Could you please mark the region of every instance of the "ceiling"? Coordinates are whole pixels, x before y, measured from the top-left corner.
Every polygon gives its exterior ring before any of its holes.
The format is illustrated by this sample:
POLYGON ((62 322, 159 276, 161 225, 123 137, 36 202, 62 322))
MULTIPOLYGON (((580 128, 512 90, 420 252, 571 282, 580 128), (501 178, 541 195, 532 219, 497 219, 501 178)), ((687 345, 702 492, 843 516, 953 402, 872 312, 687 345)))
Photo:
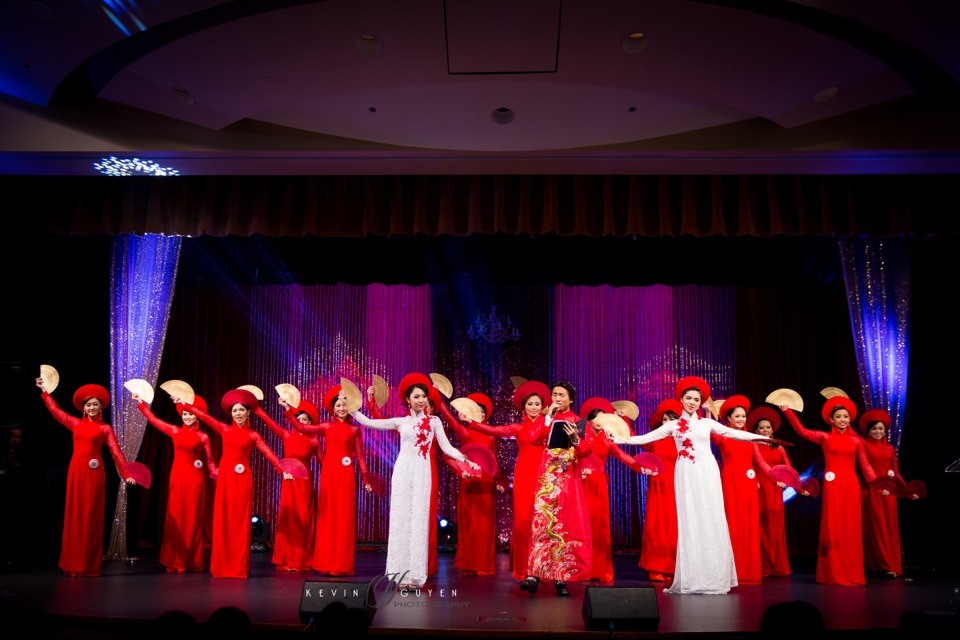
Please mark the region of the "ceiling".
MULTIPOLYGON (((522 0, 235 0, 13 0, 0 3, 0 173, 31 175, 95 175, 93 164, 108 157, 146 159, 185 175, 531 173, 949 173, 960 171, 960 6, 955 0, 522 0)), ((153 165, 139 165, 131 170, 147 173, 153 165)))

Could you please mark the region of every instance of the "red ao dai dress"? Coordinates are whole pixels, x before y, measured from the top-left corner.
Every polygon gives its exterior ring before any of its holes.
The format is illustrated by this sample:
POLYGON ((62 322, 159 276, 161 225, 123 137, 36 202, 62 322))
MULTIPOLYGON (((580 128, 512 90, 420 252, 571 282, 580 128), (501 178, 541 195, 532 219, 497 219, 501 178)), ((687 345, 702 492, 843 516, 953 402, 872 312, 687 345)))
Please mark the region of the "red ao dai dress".
POLYGON ((101 574, 104 549, 104 529, 106 476, 101 455, 102 449, 105 443, 121 476, 126 480, 129 476, 125 470, 126 461, 112 428, 100 419, 92 420, 85 415, 80 418, 67 414, 48 393, 42 392, 42 399, 52 416, 72 432, 73 448, 68 470, 62 542, 59 566, 65 573, 80 576, 97 576, 101 574))
POLYGON ((677 552, 677 505, 674 487, 675 467, 678 455, 677 448, 671 439, 661 439, 644 446, 644 449, 659 456, 663 460, 664 470, 656 476, 648 476, 640 557, 638 565, 647 571, 668 577, 674 575, 677 552))
POLYGON ((873 482, 876 477, 865 452, 865 446, 858 436, 848 433, 841 433, 834 428, 829 432, 809 430, 803 427, 792 410, 786 409, 784 413, 791 425, 801 437, 818 444, 823 448, 825 474, 821 492, 822 509, 816 580, 820 584, 848 586, 863 586, 865 582, 862 536, 862 523, 860 485, 856 470, 858 465, 868 482, 873 482))
MULTIPOLYGON (((316 496, 312 474, 308 479, 296 478, 281 485, 272 562, 280 569, 292 571, 303 571, 312 569, 316 504, 316 496)), ((283 457, 299 460, 308 470, 319 446, 317 439, 291 429, 284 429, 259 406, 255 414, 281 439, 283 457)), ((287 410, 284 417, 298 426, 295 410, 287 410)))
MULTIPOLYGON (((461 478, 459 482, 458 501, 458 538, 454 566, 462 571, 479 575, 493 575, 495 571, 496 547, 496 491, 493 477, 484 472, 480 477, 461 478)), ((495 456, 496 450, 496 439, 477 430, 465 428, 450 412, 445 405, 441 405, 440 411, 450 427, 458 436, 461 448, 468 444, 478 444, 489 449, 495 456)))
POLYGON ((204 570, 203 545, 203 528, 206 509, 206 477, 217 471, 212 454, 209 437, 200 430, 197 423, 191 426, 183 425, 179 427, 160 420, 143 401, 137 407, 150 424, 171 439, 174 451, 168 486, 167 506, 159 558, 159 562, 171 572, 196 572, 204 570))
POLYGON ((510 555, 511 576, 518 581, 526 578, 529 553, 531 517, 537 484, 537 474, 542 456, 543 446, 532 443, 531 435, 538 432, 543 422, 543 416, 531 421, 526 415, 523 422, 504 426, 494 426, 471 422, 469 428, 490 436, 501 438, 515 438, 518 446, 513 478, 513 516, 510 555))
POLYGON ((608 480, 605 467, 608 459, 612 456, 636 472, 640 473, 640 466, 627 454, 608 439, 604 431, 593 433, 591 444, 592 454, 583 461, 584 470, 589 469, 590 473, 584 476, 583 485, 590 521, 592 545, 590 579, 609 583, 614 580, 610 519, 610 502, 608 480))
MULTIPOLYGON (((786 576, 791 574, 785 528, 783 490, 766 474, 760 474, 758 478, 760 483, 759 505, 760 511, 760 547, 762 570, 763 576, 786 576)), ((784 447, 779 446, 775 448, 755 445, 755 455, 759 455, 769 467, 783 465, 793 468, 784 447)))
POLYGON ((222 423, 191 405, 185 403, 184 408, 222 435, 222 447, 213 512, 213 531, 210 570, 214 578, 248 578, 250 573, 250 559, 252 539, 251 519, 252 515, 253 481, 250 465, 251 451, 255 446, 281 475, 283 471, 279 459, 257 432, 244 425, 222 423))
MULTIPOLYGON (((879 492, 868 487, 863 491, 863 536, 866 567, 872 571, 894 573, 899 576, 903 573, 899 532, 897 496, 893 495, 884 496, 879 492)), ((878 477, 888 476, 902 479, 899 470, 896 452, 893 446, 882 440, 867 437, 864 441, 867 458, 878 477)))
POLYGON ((317 505, 313 567, 318 572, 333 575, 353 575, 355 568, 355 555, 357 508, 357 472, 359 471, 362 482, 367 483, 368 470, 364 453, 362 435, 357 425, 336 418, 333 422, 316 425, 298 425, 298 429, 305 433, 323 436, 326 461, 320 472, 320 489, 317 505))
POLYGON ((542 580, 567 581, 589 581, 592 562, 592 542, 590 520, 581 476, 582 462, 592 451, 589 437, 580 438, 578 444, 567 449, 549 449, 545 446, 553 420, 562 420, 576 424, 580 418, 570 410, 545 419, 531 441, 543 449, 537 479, 530 533, 530 552, 528 562, 527 575, 542 580))
POLYGON ((759 541, 761 536, 758 468, 764 473, 762 459, 755 455, 756 444, 715 436, 711 439, 720 451, 722 460, 721 479, 725 512, 735 561, 738 584, 760 584, 762 577, 762 561, 759 541))

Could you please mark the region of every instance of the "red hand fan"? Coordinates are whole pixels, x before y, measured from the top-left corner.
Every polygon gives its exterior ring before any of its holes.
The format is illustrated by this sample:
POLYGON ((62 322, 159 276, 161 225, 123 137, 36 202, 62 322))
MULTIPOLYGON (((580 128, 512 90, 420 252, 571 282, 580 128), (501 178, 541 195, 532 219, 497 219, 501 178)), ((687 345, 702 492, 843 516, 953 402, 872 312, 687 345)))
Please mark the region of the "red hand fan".
POLYGON ((887 490, 891 495, 898 496, 902 496, 905 488, 905 484, 902 479, 895 476, 879 476, 871 484, 874 490, 887 490))
POLYGON ((920 498, 925 498, 927 495, 927 490, 924 482, 917 480, 912 480, 914 481, 907 482, 904 489, 903 497, 911 498, 914 494, 920 498))
POLYGON ((494 452, 484 445, 477 443, 468 443, 460 448, 461 453, 469 460, 479 465, 482 471, 491 476, 495 475, 497 471, 497 460, 494 452))
POLYGON ((152 475, 149 469, 144 464, 137 462, 127 462, 126 469, 127 474, 135 480, 137 484, 144 487, 145 489, 149 489, 152 481, 152 475))
POLYGON ((776 482, 782 482, 799 493, 803 490, 799 474, 795 469, 783 464, 771 466, 770 475, 776 482))
POLYGON ((299 460, 292 458, 284 458, 280 460, 280 465, 284 472, 292 475, 298 479, 310 479, 309 469, 299 460))
POLYGON ((461 462, 453 459, 449 459, 449 462, 457 472, 461 478, 478 478, 482 476, 482 470, 476 470, 472 468, 465 462, 461 462))
POLYGON ((664 472, 664 464, 662 458, 655 454, 650 452, 641 452, 635 456, 634 460, 642 467, 649 469, 658 474, 664 472))
POLYGON ((820 490, 820 483, 816 478, 810 477, 801 481, 801 491, 807 493, 809 497, 815 498, 819 496, 820 490))
POLYGON ((386 496, 388 488, 388 483, 383 477, 375 473, 368 473, 364 480, 371 485, 372 490, 375 495, 382 498, 386 496))

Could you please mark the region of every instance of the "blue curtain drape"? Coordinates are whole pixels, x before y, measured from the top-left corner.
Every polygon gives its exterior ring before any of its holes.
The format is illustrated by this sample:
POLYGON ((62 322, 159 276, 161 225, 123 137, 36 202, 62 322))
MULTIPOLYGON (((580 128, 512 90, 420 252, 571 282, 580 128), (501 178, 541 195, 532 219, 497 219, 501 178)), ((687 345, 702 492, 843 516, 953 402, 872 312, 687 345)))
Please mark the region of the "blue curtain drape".
POLYGON ((847 292, 861 386, 866 409, 884 409, 891 414, 889 441, 898 450, 902 433, 902 419, 906 403, 910 333, 910 246, 908 238, 844 238, 838 240, 847 292))
MULTIPOLYGON (((123 384, 132 379, 144 379, 155 389, 166 335, 179 260, 181 242, 179 237, 120 235, 113 239, 111 247, 110 289, 111 293, 110 318, 110 350, 112 421, 117 438, 127 460, 134 461, 139 454, 147 419, 137 410, 123 384)), ((111 559, 126 559, 127 485, 121 482, 107 555, 111 559)))

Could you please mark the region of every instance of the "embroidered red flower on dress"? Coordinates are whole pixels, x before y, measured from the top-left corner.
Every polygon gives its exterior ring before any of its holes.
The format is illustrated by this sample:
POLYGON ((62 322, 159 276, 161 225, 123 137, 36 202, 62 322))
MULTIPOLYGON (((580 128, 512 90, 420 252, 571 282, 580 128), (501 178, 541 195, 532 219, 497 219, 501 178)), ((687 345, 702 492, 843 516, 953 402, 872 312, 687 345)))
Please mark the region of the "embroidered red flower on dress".
POLYGON ((430 446, 429 438, 431 430, 429 417, 425 416, 418 426, 417 433, 416 445, 419 450, 419 453, 422 457, 427 458, 430 446))
POLYGON ((676 429, 675 436, 680 443, 680 449, 677 454, 680 456, 689 459, 692 463, 695 462, 695 458, 693 454, 694 446, 692 440, 685 436, 690 427, 686 418, 685 417, 678 420, 678 428, 676 429))

